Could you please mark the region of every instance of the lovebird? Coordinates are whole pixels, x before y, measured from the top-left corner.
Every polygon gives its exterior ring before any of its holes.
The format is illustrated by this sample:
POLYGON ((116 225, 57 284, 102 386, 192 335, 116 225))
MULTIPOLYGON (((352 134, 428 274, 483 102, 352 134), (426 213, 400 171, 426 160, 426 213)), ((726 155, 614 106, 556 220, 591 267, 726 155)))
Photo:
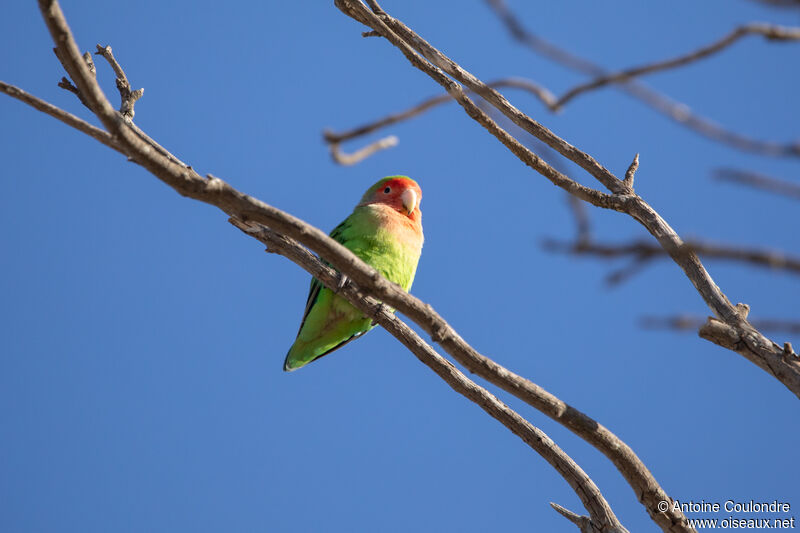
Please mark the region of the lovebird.
MULTIPOLYGON (((383 178, 368 189, 350 215, 331 232, 330 236, 378 271, 386 278, 408 291, 414 279, 424 240, 421 222, 420 200, 422 195, 419 185, 411 178, 397 175, 383 178)), ((312 278, 305 310, 296 340, 289 350, 284 363, 284 371, 293 371, 341 347, 375 327, 370 319, 343 298, 324 286, 317 279, 312 278)))

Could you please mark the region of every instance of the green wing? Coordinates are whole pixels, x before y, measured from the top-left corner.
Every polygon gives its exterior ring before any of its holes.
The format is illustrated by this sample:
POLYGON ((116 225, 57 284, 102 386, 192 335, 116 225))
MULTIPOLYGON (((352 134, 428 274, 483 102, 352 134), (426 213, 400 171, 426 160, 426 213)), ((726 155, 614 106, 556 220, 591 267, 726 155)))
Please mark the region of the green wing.
MULTIPOLYGON (((320 281, 315 278, 312 278, 308 297, 302 320, 298 331, 298 335, 302 330, 311 309, 317 301, 321 289, 325 287, 320 281)), ((343 234, 349 226, 349 217, 330 232, 329 236, 341 244, 345 243, 343 234)), ((327 266, 332 267, 328 262, 323 260, 323 261, 327 266)))
MULTIPOLYGON (((301 367, 341 347, 371 329, 371 322, 345 300, 328 289, 316 278, 312 278, 307 301, 297 338, 287 354, 284 364, 284 370, 290 371, 301 367), (308 320, 313 313, 313 320, 308 320)), ((331 238, 346 246, 346 234, 352 223, 349 217, 330 233, 331 238)))

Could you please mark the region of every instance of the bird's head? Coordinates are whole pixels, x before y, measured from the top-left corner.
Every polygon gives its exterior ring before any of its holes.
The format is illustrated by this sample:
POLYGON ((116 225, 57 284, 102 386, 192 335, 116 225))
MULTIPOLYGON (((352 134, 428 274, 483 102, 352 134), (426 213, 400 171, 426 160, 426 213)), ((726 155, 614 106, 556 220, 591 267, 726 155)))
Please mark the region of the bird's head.
POLYGON ((379 204, 386 205, 408 217, 414 218, 419 215, 419 208, 422 195, 419 185, 413 180, 405 176, 391 176, 382 179, 368 189, 360 201, 359 205, 364 205, 379 204))

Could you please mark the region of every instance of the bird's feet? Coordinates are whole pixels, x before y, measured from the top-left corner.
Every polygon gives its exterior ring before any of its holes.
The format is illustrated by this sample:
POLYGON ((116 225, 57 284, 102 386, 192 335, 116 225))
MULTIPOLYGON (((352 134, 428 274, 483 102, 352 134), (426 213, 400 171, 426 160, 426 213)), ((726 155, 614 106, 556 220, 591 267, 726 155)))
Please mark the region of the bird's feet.
POLYGON ((348 279, 347 275, 340 272, 339 274, 339 278, 337 281, 335 292, 337 293, 341 291, 344 287, 348 281, 348 279))
POLYGON ((378 323, 376 317, 380 315, 385 311, 391 312, 394 311, 390 307, 385 305, 383 302, 379 302, 375 310, 374 317, 371 324, 374 328, 378 323))

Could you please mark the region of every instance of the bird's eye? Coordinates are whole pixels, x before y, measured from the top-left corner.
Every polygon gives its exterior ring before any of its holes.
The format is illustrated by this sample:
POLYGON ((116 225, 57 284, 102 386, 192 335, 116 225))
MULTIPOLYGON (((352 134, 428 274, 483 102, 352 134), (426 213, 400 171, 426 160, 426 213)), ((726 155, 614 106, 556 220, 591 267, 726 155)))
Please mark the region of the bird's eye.
POLYGON ((384 190, 383 192, 386 194, 389 194, 391 192, 391 188, 387 186, 384 190))

